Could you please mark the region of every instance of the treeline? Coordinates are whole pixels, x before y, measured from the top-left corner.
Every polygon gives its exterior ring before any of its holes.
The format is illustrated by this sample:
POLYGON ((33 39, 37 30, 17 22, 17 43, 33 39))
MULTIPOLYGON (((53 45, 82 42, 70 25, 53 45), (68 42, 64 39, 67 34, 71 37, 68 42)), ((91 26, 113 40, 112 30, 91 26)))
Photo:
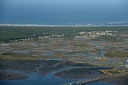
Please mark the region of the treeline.
POLYGON ((0 41, 5 41, 18 39, 27 38, 37 38, 39 36, 49 36, 54 34, 59 35, 64 34, 65 36, 63 37, 76 36, 78 32, 87 31, 104 31, 108 30, 117 31, 128 31, 128 26, 124 26, 112 27, 43 27, 27 26, 0 26, 0 41))

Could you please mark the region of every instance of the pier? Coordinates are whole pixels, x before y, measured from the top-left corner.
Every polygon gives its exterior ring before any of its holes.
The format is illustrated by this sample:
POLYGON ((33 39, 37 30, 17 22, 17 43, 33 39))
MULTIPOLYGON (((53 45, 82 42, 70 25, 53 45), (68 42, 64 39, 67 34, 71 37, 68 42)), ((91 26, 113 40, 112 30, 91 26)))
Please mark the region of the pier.
POLYGON ((84 80, 80 80, 68 83, 62 85, 82 85, 96 81, 100 80, 114 76, 120 76, 128 74, 126 73, 118 73, 120 74, 116 74, 106 75, 98 77, 88 79, 84 80))

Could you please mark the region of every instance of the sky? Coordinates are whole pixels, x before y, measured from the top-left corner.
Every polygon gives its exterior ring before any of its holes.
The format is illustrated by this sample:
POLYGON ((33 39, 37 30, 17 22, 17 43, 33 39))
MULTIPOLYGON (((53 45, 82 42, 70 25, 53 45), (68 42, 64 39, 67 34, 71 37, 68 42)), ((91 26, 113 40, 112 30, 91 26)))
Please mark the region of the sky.
POLYGON ((3 6, 3 9, 6 10, 10 7, 14 7, 15 10, 16 8, 19 9, 22 7, 27 7, 25 8, 32 7, 36 7, 34 8, 43 7, 50 7, 48 8, 52 7, 53 8, 58 7, 75 8, 79 7, 83 8, 81 7, 88 8, 92 8, 92 11, 94 7, 99 8, 113 8, 117 9, 121 10, 119 9, 125 10, 128 6, 128 0, 0 0, 0 5, 3 6))
MULTIPOLYGON (((102 18, 102 19, 105 17, 109 17, 105 19, 109 22, 109 18, 115 18, 114 20, 117 21, 128 21, 128 11, 127 13, 128 7, 128 0, 0 0, 0 23, 8 23, 12 21, 15 22, 21 19, 20 17, 28 22, 25 23, 33 23, 29 21, 36 20, 36 19, 43 22, 43 20, 46 20, 46 18, 51 19, 52 22, 56 20, 60 21, 66 21, 66 19, 71 18, 74 20, 76 19, 73 18, 77 18, 76 20, 79 20, 81 23, 82 21, 84 22, 81 17, 85 17, 85 19, 92 20, 94 20, 90 18, 96 18, 96 15, 99 19, 102 18), (58 17, 58 19, 54 19, 58 17), (116 20, 117 17, 119 20, 118 19, 116 20), (63 16, 64 18, 62 18, 63 16), (63 19, 65 18, 65 20, 63 19)), ((22 23, 23 21, 24 20, 20 21, 18 21, 22 23)), ((99 21, 100 22, 103 20, 99 21)), ((71 20, 70 22, 72 22, 71 20)))

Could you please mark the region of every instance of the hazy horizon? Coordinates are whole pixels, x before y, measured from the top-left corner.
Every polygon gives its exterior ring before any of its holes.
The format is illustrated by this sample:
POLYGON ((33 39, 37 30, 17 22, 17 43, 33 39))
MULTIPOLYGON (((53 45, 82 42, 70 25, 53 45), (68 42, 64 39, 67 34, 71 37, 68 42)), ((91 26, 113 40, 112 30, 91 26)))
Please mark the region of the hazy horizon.
POLYGON ((128 6, 128 1, 126 0, 86 0, 46 0, 1 0, 0 3, 0 24, 51 24, 55 25, 72 24, 96 24, 114 22, 120 23, 121 22, 128 22, 128 14, 127 10, 128 6))

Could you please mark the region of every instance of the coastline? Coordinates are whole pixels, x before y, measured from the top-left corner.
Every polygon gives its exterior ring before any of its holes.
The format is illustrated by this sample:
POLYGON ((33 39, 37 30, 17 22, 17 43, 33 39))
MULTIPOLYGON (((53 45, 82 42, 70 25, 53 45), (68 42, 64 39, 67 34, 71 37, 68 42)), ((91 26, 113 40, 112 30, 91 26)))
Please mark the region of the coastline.
POLYGON ((128 25, 112 25, 98 24, 91 24, 79 25, 75 24, 77 25, 73 24, 75 25, 59 25, 45 24, 0 24, 0 26, 16 26, 29 27, 109 27, 122 26, 128 26, 128 25))

